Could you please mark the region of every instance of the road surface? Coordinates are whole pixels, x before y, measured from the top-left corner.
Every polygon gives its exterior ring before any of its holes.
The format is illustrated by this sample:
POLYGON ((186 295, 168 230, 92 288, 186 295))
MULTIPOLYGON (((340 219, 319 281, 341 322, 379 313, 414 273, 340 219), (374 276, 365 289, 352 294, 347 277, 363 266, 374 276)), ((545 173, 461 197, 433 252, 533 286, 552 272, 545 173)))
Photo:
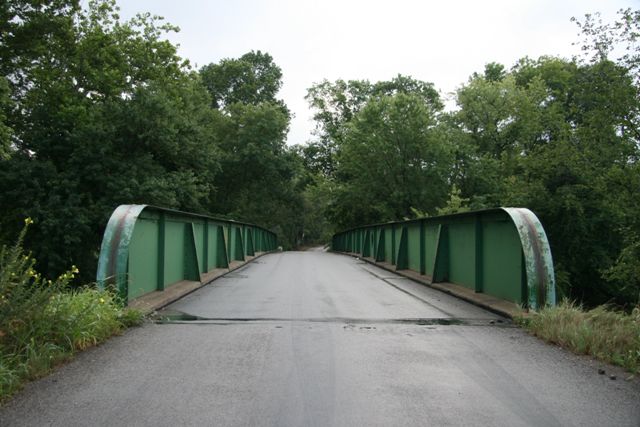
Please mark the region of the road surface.
POLYGON ((146 324, 82 354, 49 377, 32 383, 0 410, 0 425, 117 426, 203 425, 212 426, 458 426, 640 426, 640 382, 636 379, 627 381, 623 372, 543 343, 494 314, 350 257, 322 252, 287 252, 267 255, 231 273, 168 307, 163 314, 167 321, 146 324), (597 373, 600 367, 617 374, 617 381, 597 373))

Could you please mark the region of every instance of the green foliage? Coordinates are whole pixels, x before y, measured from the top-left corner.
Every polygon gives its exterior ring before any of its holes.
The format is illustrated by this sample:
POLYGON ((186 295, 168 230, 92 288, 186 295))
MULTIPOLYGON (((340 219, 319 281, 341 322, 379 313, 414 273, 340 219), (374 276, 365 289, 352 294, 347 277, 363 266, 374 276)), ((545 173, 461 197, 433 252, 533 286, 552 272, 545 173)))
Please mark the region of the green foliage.
POLYGON ((11 143, 12 129, 7 124, 7 113, 4 112, 9 109, 10 102, 9 95, 9 86, 5 78, 0 77, 0 159, 6 159, 9 157, 11 150, 11 143))
POLYGON ((604 278, 610 282, 622 284, 619 290, 625 300, 630 301, 636 300, 640 301, 640 238, 635 230, 624 230, 623 239, 625 245, 621 251, 619 256, 615 263, 604 272, 604 278))
POLYGON ((209 64, 200 70, 199 75, 211 98, 215 114, 213 122, 213 135, 220 149, 219 160, 220 172, 213 181, 217 191, 208 206, 208 211, 234 219, 240 219, 264 226, 276 231, 284 248, 291 249, 300 243, 302 232, 302 218, 297 213, 302 210, 303 199, 299 179, 302 174, 300 157, 296 150, 287 148, 285 141, 290 119, 289 111, 281 100, 274 98, 281 85, 282 72, 269 54, 251 51, 237 59, 225 59, 216 64, 209 64))
POLYGON ((14 146, 10 159, 0 160, 0 205, 4 207, 0 220, 0 239, 7 241, 17 232, 15 225, 19 217, 31 216, 37 221, 27 243, 37 254, 39 268, 49 275, 58 275, 71 263, 79 264, 83 281, 93 280, 102 231, 110 214, 119 203, 146 203, 206 213, 215 188, 214 179, 219 169, 217 147, 212 128, 216 112, 209 108, 210 100, 197 75, 190 73, 172 45, 162 35, 175 29, 146 14, 124 23, 119 20, 114 1, 93 1, 84 12, 72 4, 54 1, 50 4, 10 2, 4 12, 14 18, 2 36, 8 43, 0 52, 3 72, 10 83, 10 97, 16 108, 9 109, 7 123, 12 127, 14 146))
POLYGON ((330 82, 325 81, 310 88, 306 98, 315 111, 316 139, 300 150, 304 165, 311 177, 306 195, 314 195, 316 212, 309 212, 325 229, 317 235, 327 235, 342 228, 369 222, 395 219, 411 214, 411 208, 433 212, 439 203, 443 203, 448 191, 442 172, 451 164, 452 154, 442 143, 445 129, 437 125, 437 114, 443 108, 438 93, 431 84, 398 74, 393 80, 374 83, 359 80, 330 82))
POLYGON ((264 103, 256 105, 236 103, 229 107, 216 128, 216 133, 222 149, 220 161, 223 173, 217 181, 218 196, 214 202, 213 211, 239 215, 253 221, 256 212, 260 212, 266 206, 261 206, 257 201, 268 202, 267 194, 278 190, 291 174, 290 168, 283 161, 286 155, 284 139, 288 125, 288 117, 276 104, 264 103), (264 183, 272 183, 277 188, 270 188, 264 183), (253 213, 248 215, 247 209, 252 209, 253 213))
POLYGON ((443 142, 436 124, 435 113, 417 96, 400 93, 392 96, 385 96, 369 101, 363 109, 356 114, 345 131, 344 139, 337 157, 339 165, 338 176, 341 184, 338 188, 336 196, 337 202, 330 218, 338 225, 347 227, 351 225, 385 221, 410 215, 413 206, 431 213, 445 201, 448 192, 447 175, 452 159, 450 151, 443 142))
POLYGON ((164 34, 178 29, 144 13, 127 22, 121 21, 114 0, 91 1, 84 11, 76 1, 37 2, 12 0, 0 7, 0 14, 8 19, 0 24, 0 69, 5 78, 0 81, 0 238, 7 243, 16 232, 17 219, 30 215, 36 221, 26 243, 38 257, 38 268, 49 275, 57 275, 73 262, 80 267, 82 281, 93 281, 102 232, 112 211, 119 204, 132 203, 149 204, 255 222, 279 230, 287 247, 295 246, 301 227, 294 213, 302 208, 302 189, 297 188, 300 157, 284 145, 290 116, 283 102, 274 98, 281 85, 281 71, 269 54, 258 51, 209 65, 196 74, 176 53, 176 47, 166 40, 164 34))
POLYGON ((594 63, 610 59, 612 54, 617 54, 616 62, 627 68, 631 75, 635 76, 636 84, 640 83, 638 72, 640 68, 640 10, 634 10, 628 8, 618 10, 619 19, 612 23, 603 23, 599 12, 586 14, 583 22, 573 17, 572 21, 576 23, 580 29, 582 40, 578 43, 587 59, 594 63))
POLYGON ((258 50, 247 53, 237 59, 227 58, 216 64, 212 63, 201 68, 200 73, 203 82, 211 96, 213 108, 218 109, 237 103, 257 105, 266 102, 277 102, 275 97, 281 86, 282 73, 280 68, 273 62, 273 58, 268 53, 264 53, 258 50))
POLYGON ((35 260, 23 251, 22 245, 28 227, 33 221, 28 217, 17 241, 12 247, 0 247, 0 398, 7 396, 19 388, 23 381, 36 378, 47 373, 58 363, 68 358, 75 352, 100 343, 126 327, 140 322, 142 317, 139 312, 123 309, 112 293, 88 287, 69 291, 69 283, 79 271, 75 266, 54 280, 46 279, 34 269, 35 260))
POLYGON ((437 92, 432 83, 420 81, 407 76, 399 75, 389 81, 381 81, 373 84, 365 80, 353 80, 349 81, 339 80, 333 83, 326 80, 309 88, 306 98, 313 110, 317 126, 316 131, 317 140, 311 142, 304 150, 307 163, 314 173, 320 173, 332 177, 336 171, 336 158, 344 139, 348 123, 354 118, 356 114, 370 102, 385 97, 392 97, 399 94, 411 95, 420 99, 427 109, 433 111, 439 111, 444 107, 437 92))
POLYGON ((454 181, 462 191, 462 197, 470 199, 470 206, 476 206, 479 200, 485 205, 525 206, 533 210, 542 220, 551 244, 562 294, 592 305, 608 301, 622 303, 637 303, 637 284, 622 281, 622 268, 610 271, 617 258, 625 267, 629 265, 629 256, 619 259, 624 234, 633 235, 622 230, 637 230, 637 223, 632 212, 638 208, 637 197, 632 197, 638 156, 637 123, 639 105, 632 79, 625 68, 606 60, 591 64, 585 64, 545 57, 535 61, 525 58, 500 80, 490 80, 478 74, 457 92, 460 109, 452 118, 463 134, 456 144, 461 165, 454 181))
POLYGON ((312 184, 327 187, 321 208, 334 227, 343 228, 380 221, 503 206, 526 206, 541 218, 551 243, 560 293, 590 306, 604 303, 637 304, 640 293, 638 278, 640 266, 638 213, 640 209, 638 162, 640 155, 640 103, 638 95, 638 11, 622 10, 618 22, 604 25, 590 17, 581 25, 584 51, 592 55, 585 61, 547 57, 522 59, 510 70, 497 63, 487 63, 483 73, 476 73, 456 92, 457 111, 441 114, 437 100, 424 95, 419 85, 397 85, 395 94, 379 92, 380 87, 394 86, 391 82, 341 81, 321 83, 310 88, 307 97, 315 113, 317 139, 302 150, 305 166, 317 178, 312 184), (403 109, 396 103, 409 93, 423 109, 403 109), (624 54, 614 62, 607 58, 622 49, 624 54), (423 161, 427 168, 414 168, 423 161))
POLYGON ((303 214, 301 217, 303 220, 303 229, 301 239, 302 245, 314 245, 325 244, 330 241, 335 229, 328 219, 323 208, 331 203, 333 192, 334 194, 333 182, 322 175, 318 174, 311 174, 309 178, 309 182, 305 183, 303 195, 303 214))
POLYGON ((450 192, 449 199, 444 207, 436 209, 437 215, 443 215, 466 212, 470 210, 468 206, 470 199, 468 198, 461 197, 462 191, 454 184, 453 184, 450 192))
POLYGON ((621 366, 634 373, 640 372, 640 307, 634 308, 630 314, 622 312, 611 310, 603 305, 588 311, 566 300, 557 306, 544 309, 518 321, 535 335, 545 340, 569 349, 579 354, 587 354, 606 362, 621 366))

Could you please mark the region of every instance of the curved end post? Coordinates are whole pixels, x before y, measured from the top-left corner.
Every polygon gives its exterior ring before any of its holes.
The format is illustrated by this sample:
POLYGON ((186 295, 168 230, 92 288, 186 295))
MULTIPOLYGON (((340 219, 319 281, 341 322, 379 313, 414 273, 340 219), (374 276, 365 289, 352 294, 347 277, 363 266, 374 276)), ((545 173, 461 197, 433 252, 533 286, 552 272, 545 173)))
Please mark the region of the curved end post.
POLYGON ((127 302, 128 289, 127 276, 127 269, 129 250, 129 245, 137 218, 147 205, 121 205, 112 213, 105 230, 102 242, 97 271, 97 284, 102 289, 108 284, 114 283, 125 303, 127 302))
POLYGON ((552 256, 549 243, 545 232, 537 216, 527 208, 502 208, 512 219, 517 229, 523 249, 528 293, 527 297, 528 307, 535 310, 547 306, 556 305, 555 279, 552 256))

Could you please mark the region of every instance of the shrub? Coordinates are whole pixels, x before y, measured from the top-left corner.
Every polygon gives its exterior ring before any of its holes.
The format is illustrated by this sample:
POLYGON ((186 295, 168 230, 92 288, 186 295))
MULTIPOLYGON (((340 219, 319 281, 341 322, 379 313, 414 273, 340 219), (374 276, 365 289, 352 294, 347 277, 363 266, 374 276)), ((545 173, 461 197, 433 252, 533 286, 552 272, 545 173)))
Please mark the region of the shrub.
POLYGON ((114 293, 89 286, 73 290, 69 288, 69 283, 79 271, 75 266, 54 280, 45 279, 34 270, 35 261, 30 254, 25 254, 22 244, 31 221, 28 217, 15 245, 11 247, 1 246, 0 251, 0 398, 10 395, 26 380, 37 378, 47 373, 57 364, 71 357, 74 352, 96 345, 127 327, 141 323, 143 317, 139 311, 123 309, 114 293))

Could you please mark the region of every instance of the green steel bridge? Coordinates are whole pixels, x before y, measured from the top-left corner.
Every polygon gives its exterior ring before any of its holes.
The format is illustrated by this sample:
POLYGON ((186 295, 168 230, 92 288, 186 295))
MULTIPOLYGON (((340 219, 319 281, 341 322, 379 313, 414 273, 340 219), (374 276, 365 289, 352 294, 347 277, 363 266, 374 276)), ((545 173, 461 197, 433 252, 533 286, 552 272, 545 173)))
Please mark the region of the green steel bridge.
MULTIPOLYGON (((336 234, 331 241, 331 250, 353 255, 431 286, 477 302, 510 315, 521 309, 535 309, 556 303, 554 271, 551 253, 544 229, 535 214, 525 208, 500 208, 450 215, 359 227, 336 234)), ((157 294, 177 286, 191 291, 263 254, 277 249, 277 238, 275 234, 258 226, 144 205, 122 205, 115 210, 106 228, 99 261, 97 282, 102 286, 114 284, 126 302, 135 302, 150 294, 158 301, 165 301, 157 294)), ((175 299, 183 294, 177 291, 175 299)))

